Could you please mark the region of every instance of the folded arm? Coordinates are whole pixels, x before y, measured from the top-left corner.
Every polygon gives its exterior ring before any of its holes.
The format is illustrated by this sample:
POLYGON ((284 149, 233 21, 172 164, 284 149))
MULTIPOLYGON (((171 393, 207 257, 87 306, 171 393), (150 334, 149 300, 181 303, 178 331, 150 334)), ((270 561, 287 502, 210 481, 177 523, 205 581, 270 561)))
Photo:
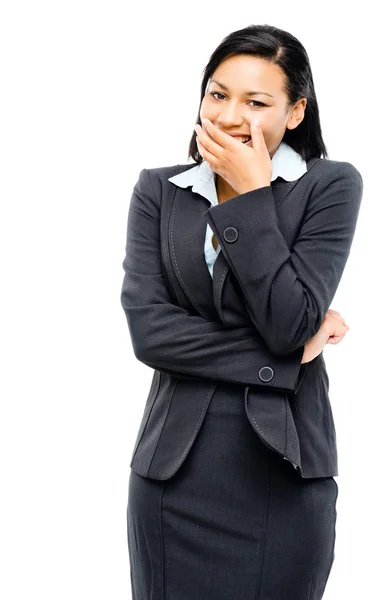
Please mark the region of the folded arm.
MULTIPOLYGON (((125 273, 121 293, 121 303, 126 315, 134 353, 137 359, 150 367, 177 377, 192 379, 206 379, 264 387, 287 392, 297 392, 307 365, 300 365, 305 346, 298 348, 289 355, 283 357, 272 354, 257 331, 251 327, 226 328, 222 323, 209 321, 200 316, 190 315, 184 308, 172 303, 162 272, 160 238, 160 206, 153 193, 148 170, 143 169, 134 188, 130 203, 127 228, 126 251, 123 267, 125 273), (261 381, 260 372, 265 365, 271 367, 274 374, 270 381, 261 381)), ((271 374, 270 370, 266 369, 266 375, 271 374)))

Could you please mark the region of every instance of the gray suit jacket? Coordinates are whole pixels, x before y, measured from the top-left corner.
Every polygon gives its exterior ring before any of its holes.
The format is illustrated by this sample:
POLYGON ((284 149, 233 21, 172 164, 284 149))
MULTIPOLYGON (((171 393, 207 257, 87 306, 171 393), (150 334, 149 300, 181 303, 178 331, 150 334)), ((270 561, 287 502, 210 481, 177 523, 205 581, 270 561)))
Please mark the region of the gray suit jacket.
POLYGON ((363 191, 362 176, 351 163, 315 158, 307 162, 307 172, 298 180, 287 182, 278 177, 271 185, 256 189, 214 206, 190 188, 183 189, 168 181, 169 177, 195 166, 191 164, 142 170, 133 190, 129 210, 121 303, 126 315, 134 353, 137 359, 154 369, 151 385, 130 463, 131 468, 140 475, 159 480, 169 479, 184 461, 200 429, 214 391, 220 382, 242 386, 246 413, 252 427, 265 444, 291 463, 303 478, 337 476, 338 472, 336 435, 329 395, 329 383, 323 352, 311 362, 301 365, 305 342, 316 334, 337 290, 351 248, 363 191), (221 246, 211 278, 204 257, 205 226, 208 222, 221 246))

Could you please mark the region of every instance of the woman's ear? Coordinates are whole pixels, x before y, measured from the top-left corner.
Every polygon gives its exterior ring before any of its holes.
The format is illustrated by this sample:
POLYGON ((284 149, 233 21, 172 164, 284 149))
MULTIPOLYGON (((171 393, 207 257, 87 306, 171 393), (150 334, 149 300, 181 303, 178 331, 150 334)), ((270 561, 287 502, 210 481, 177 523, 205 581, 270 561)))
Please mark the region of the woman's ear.
POLYGON ((296 104, 292 110, 291 110, 287 125, 287 129, 294 129, 301 123, 304 118, 306 105, 307 102, 305 98, 301 98, 296 104))

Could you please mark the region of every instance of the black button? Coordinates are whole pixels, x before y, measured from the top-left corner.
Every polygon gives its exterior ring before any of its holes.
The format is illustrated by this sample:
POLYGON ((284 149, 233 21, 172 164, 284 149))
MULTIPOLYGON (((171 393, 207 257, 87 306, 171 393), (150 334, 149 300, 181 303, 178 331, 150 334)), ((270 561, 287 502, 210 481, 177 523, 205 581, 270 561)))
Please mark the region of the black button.
POLYGON ((259 371, 259 377, 261 381, 268 382, 274 377, 274 372, 272 368, 268 366, 264 366, 266 367, 262 367, 259 371))
POLYGON ((233 242, 237 240, 238 236, 238 231, 233 227, 228 227, 224 230, 223 234, 224 238, 227 242, 233 242))

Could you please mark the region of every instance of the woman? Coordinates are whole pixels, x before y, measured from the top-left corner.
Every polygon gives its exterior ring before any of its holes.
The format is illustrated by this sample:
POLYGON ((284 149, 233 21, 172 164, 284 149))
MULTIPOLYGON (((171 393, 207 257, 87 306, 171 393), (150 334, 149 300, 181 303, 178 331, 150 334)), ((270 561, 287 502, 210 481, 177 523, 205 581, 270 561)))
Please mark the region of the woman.
POLYGON ((322 351, 326 343, 338 343, 349 329, 340 313, 329 308, 341 278, 353 240, 363 189, 361 175, 351 163, 327 160, 310 66, 306 51, 295 37, 272 26, 251 26, 228 35, 212 55, 203 76, 199 114, 188 153, 195 163, 141 171, 130 202, 121 302, 126 315, 135 357, 155 370, 131 460, 127 517, 133 600, 317 600, 322 598, 334 557, 338 473, 335 429, 328 394, 328 378, 322 351))

